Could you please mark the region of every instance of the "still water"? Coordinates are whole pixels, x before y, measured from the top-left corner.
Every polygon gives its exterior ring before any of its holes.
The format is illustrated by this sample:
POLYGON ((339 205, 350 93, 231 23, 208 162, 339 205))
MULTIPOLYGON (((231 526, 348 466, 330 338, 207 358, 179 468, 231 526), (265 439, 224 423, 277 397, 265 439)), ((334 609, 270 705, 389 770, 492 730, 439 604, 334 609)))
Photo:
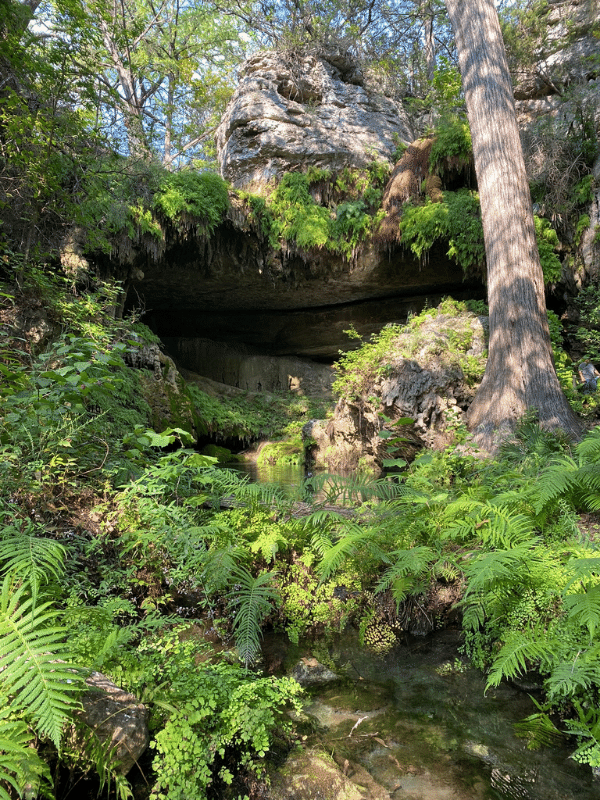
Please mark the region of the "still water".
POLYGON ((346 761, 367 771, 394 800, 599 800, 600 783, 594 780, 589 766, 580 765, 568 758, 574 748, 567 745, 533 751, 527 749, 525 740, 515 737, 513 724, 537 710, 527 694, 506 684, 485 693, 485 682, 480 672, 466 666, 459 658, 460 633, 447 629, 424 637, 406 637, 386 656, 377 656, 358 646, 356 634, 344 635, 332 644, 314 643, 287 655, 294 658, 308 654, 331 665, 344 681, 312 692, 305 709, 319 729, 307 742, 332 753, 340 765, 346 761))
MULTIPOLYGON (((600 780, 594 780, 590 766, 577 764, 569 756, 576 746, 572 740, 551 748, 529 751, 525 740, 516 737, 513 725, 537 710, 529 695, 507 684, 485 692, 485 679, 479 671, 468 667, 460 657, 460 632, 448 629, 422 637, 404 636, 388 654, 380 657, 358 645, 356 632, 345 634, 336 639, 293 646, 282 636, 266 637, 265 648, 285 649, 288 666, 301 657, 315 658, 333 668, 343 681, 311 692, 304 709, 318 730, 309 736, 306 744, 324 748, 341 765, 347 762, 368 773, 392 800, 600 800, 600 780)), ((249 461, 234 466, 255 481, 277 484, 294 496, 300 491, 306 476, 303 466, 261 466, 249 461)), ((327 485, 317 499, 325 499, 327 485)))

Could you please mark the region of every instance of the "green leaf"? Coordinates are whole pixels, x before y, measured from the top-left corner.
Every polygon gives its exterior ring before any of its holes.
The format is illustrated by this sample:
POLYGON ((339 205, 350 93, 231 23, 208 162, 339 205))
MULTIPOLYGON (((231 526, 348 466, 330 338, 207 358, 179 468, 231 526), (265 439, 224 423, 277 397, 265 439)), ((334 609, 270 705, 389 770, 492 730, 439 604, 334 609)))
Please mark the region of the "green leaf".
POLYGON ((59 750, 63 726, 78 706, 74 694, 79 691, 83 681, 81 674, 76 668, 68 663, 69 649, 66 640, 67 630, 55 623, 60 612, 52 609, 49 602, 34 608, 33 599, 27 594, 27 584, 15 589, 8 575, 3 582, 0 597, 0 688, 5 695, 12 696, 12 709, 20 709, 33 719, 41 735, 48 736, 59 750))
POLYGON ((260 648, 260 627, 262 622, 272 610, 272 604, 278 596, 272 586, 273 574, 268 572, 263 573, 255 578, 243 567, 237 567, 232 572, 232 579, 238 584, 228 595, 230 605, 236 609, 233 626, 236 644, 240 657, 247 667, 254 662, 260 648))
POLYGON ((388 468, 401 468, 407 465, 408 462, 406 460, 399 458, 394 458, 390 459, 384 459, 382 462, 383 467, 388 468))

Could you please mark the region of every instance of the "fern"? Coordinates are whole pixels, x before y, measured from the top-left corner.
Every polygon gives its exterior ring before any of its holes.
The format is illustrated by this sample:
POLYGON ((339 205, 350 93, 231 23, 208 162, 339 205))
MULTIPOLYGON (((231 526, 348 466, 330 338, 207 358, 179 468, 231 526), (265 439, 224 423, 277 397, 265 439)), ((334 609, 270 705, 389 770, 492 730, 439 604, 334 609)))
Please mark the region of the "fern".
POLYGON ((28 784, 37 785, 41 779, 51 784, 51 777, 49 768, 40 758, 35 750, 31 746, 32 735, 24 721, 13 718, 8 698, 0 695, 1 706, 0 713, 0 800, 11 800, 11 796, 6 789, 12 787, 19 796, 23 787, 28 784))
POLYGON ((596 645, 586 651, 577 650, 570 659, 561 660, 552 666, 550 674, 546 682, 546 687, 549 699, 553 701, 568 699, 590 689, 594 686, 600 684, 600 646, 596 645))
POLYGON ((539 477, 538 490, 534 505, 535 513, 540 513, 544 508, 548 504, 571 491, 577 484, 577 477, 578 465, 576 461, 569 456, 565 455, 555 460, 551 464, 539 477))
POLYGON ((373 556, 382 561, 387 561, 387 556, 380 548, 375 540, 376 534, 373 528, 367 527, 363 528, 355 523, 351 522, 346 525, 342 538, 331 547, 323 553, 322 561, 319 565, 318 570, 321 581, 326 581, 337 571, 346 560, 357 555, 361 549, 365 549, 373 556))
POLYGON ((576 450, 577 455, 582 458, 585 462, 592 463, 596 463, 600 462, 600 426, 598 426, 588 433, 582 441, 578 443, 576 450))
POLYGON ((506 549, 513 549, 519 545, 531 546, 537 543, 537 539, 533 537, 534 527, 532 520, 524 514, 517 513, 491 502, 484 510, 486 515, 486 524, 481 525, 479 532, 484 546, 506 549))
POLYGON ((531 548, 539 542, 536 538, 523 542, 509 550, 499 550, 482 554, 469 564, 465 570, 468 580, 468 586, 466 596, 488 591, 496 584, 510 585, 519 580, 519 572, 524 569, 529 570, 533 561, 539 558, 531 548))
POLYGON ((376 587, 375 592, 382 592, 391 587, 393 596, 398 608, 401 602, 405 600, 411 588, 413 588, 415 579, 422 577, 426 571, 431 561, 436 558, 436 553, 429 547, 422 546, 405 550, 401 550, 390 553, 388 557, 394 561, 393 565, 385 571, 376 587))
POLYGON ((539 711, 518 722, 514 726, 515 734, 520 738, 527 739, 527 750, 536 750, 543 746, 550 747, 560 745, 564 740, 564 733, 556 727, 546 712, 539 711))
POLYGON ((598 708, 594 706, 585 708, 574 699, 573 704, 578 716, 578 720, 565 720, 568 730, 579 738, 581 743, 571 756, 575 761, 589 764, 593 767, 600 767, 600 713, 598 708))
POLYGON ((208 550, 204 555, 201 574, 203 587, 207 595, 211 595, 224 590, 229 584, 233 574, 237 566, 237 560, 243 557, 244 551, 239 547, 231 545, 208 550))
POLYGON ((13 591, 12 580, 7 575, 3 582, 0 597, 0 685, 4 693, 13 697, 12 708, 23 712, 33 719, 41 734, 50 738, 59 750, 63 725, 77 706, 75 695, 82 683, 82 677, 76 669, 65 662, 69 655, 68 645, 63 641, 67 630, 55 624, 59 612, 51 610, 51 603, 47 602, 35 608, 26 584, 13 591))
POLYGON ((569 589, 573 583, 591 578, 600 576, 600 557, 584 557, 572 558, 567 565, 573 574, 571 581, 566 585, 565 590, 569 589))
POLYGON ((529 671, 533 665, 537 665, 541 662, 552 658, 556 647, 556 643, 545 639, 542 631, 537 638, 526 638, 521 631, 510 631, 499 653, 494 659, 486 685, 486 690, 499 685, 503 678, 513 679, 529 671))
POLYGON ((585 589, 581 592, 564 596, 563 601, 564 606, 567 613, 567 619, 572 621, 577 624, 587 627, 591 641, 594 637, 597 627, 600 622, 600 585, 596 585, 585 589))
POLYGON ((247 669, 254 662, 260 649, 260 625, 272 610, 272 604, 278 595, 270 584, 273 578, 273 573, 263 573, 255 578, 243 567, 238 567, 232 571, 233 580, 238 584, 228 595, 230 605, 237 609, 233 622, 233 629, 238 652, 247 669))
MULTIPOLYGON (((276 484, 258 483, 253 483, 246 481, 240 481, 239 483, 229 484, 226 491, 221 490, 225 496, 228 492, 233 493, 237 500, 247 504, 250 508, 255 509, 260 506, 282 506, 285 502, 285 496, 282 487, 276 484)), ((237 474, 232 472, 233 475, 237 474)))
POLYGON ((64 571, 65 548, 59 543, 53 540, 23 533, 13 526, 7 526, 2 532, 2 539, 0 543, 0 562, 4 572, 12 576, 13 580, 20 582, 25 581, 29 582, 35 607, 38 592, 41 585, 52 579, 59 581, 64 571))

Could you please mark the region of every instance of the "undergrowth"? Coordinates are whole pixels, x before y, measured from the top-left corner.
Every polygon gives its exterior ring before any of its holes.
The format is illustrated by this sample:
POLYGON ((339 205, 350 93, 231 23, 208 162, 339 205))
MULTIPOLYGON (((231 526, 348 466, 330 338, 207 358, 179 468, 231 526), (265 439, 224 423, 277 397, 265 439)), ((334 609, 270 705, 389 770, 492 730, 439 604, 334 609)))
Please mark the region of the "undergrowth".
MULTIPOLYGON (((192 449, 192 435, 180 428, 157 432, 145 425, 145 409, 131 407, 131 372, 122 355, 139 342, 129 321, 113 320, 106 287, 76 306, 58 292, 52 308, 65 308, 61 333, 37 351, 7 334, 2 341, 2 481, 0 493, 0 626, 5 631, 0 648, 0 694, 3 698, 0 785, 7 792, 36 778, 52 797, 52 775, 45 755, 80 774, 94 771, 124 799, 132 790, 110 755, 92 744, 78 750, 63 735, 73 718, 84 676, 98 669, 140 698, 150 710, 153 764, 149 777, 153 797, 180 797, 225 798, 245 791, 245 780, 261 779, 268 749, 294 741, 284 710, 297 702, 299 689, 293 680, 260 675, 261 633, 268 627, 285 632, 293 642, 306 635, 327 635, 354 624, 375 653, 395 645, 395 631, 410 624, 436 583, 454 587, 461 598, 466 655, 488 675, 488 686, 535 671, 546 690, 535 720, 524 723, 523 732, 533 746, 559 712, 574 739, 574 758, 594 765, 600 758, 600 743, 593 737, 599 712, 600 569, 597 556, 597 526, 582 523, 600 514, 600 429, 595 429, 575 447, 539 429, 534 418, 527 419, 495 459, 481 459, 468 448, 423 453, 394 476, 371 482, 359 477, 329 479, 325 500, 315 501, 307 517, 294 516, 291 498, 276 487, 254 484, 192 449), (351 517, 326 507, 337 501, 355 508, 351 517), (179 615, 192 607, 192 621, 179 615)), ((344 397, 364 393, 373 377, 384 376, 400 340, 410 358, 431 339, 428 325, 442 315, 447 324, 474 318, 485 310, 449 299, 400 326, 391 326, 339 360, 337 390, 344 397)), ((271 396, 247 431, 293 429, 288 407, 271 396)), ((461 365, 472 344, 468 326, 455 327, 445 343, 445 357, 461 365)), ((23 289, 2 286, 3 314, 24 302, 23 289)), ((216 431, 226 423, 226 413, 196 393, 216 431)), ((554 345, 560 351, 560 321, 551 317, 554 345)), ((314 477, 303 498, 308 501, 320 482, 314 477)), ((38 299, 47 278, 44 272, 36 277, 38 299)), ((565 380, 574 366, 564 361, 565 380)), ((435 625, 426 614, 421 624, 435 625)))

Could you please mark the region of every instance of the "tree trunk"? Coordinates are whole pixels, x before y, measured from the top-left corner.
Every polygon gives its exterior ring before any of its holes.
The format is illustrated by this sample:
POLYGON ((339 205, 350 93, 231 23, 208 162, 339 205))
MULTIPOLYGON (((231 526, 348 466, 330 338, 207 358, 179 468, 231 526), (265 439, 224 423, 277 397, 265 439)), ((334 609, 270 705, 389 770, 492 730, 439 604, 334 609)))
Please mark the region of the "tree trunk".
POLYGON ((436 65, 436 58, 434 32, 434 16, 427 0, 421 0, 420 9, 420 15, 423 21, 424 29, 424 43, 426 67, 427 78, 430 83, 433 81, 436 65))
POLYGON ((468 424, 482 448, 493 450, 528 410, 536 409, 540 424, 547 429, 562 429, 570 436, 578 437, 581 428, 563 393, 554 368, 546 311, 543 277, 538 253, 530 194, 516 119, 512 87, 498 17, 493 0, 445 0, 455 37, 473 144, 474 160, 480 197, 487 264, 488 296, 490 315, 489 355, 484 378, 468 414, 468 424))

